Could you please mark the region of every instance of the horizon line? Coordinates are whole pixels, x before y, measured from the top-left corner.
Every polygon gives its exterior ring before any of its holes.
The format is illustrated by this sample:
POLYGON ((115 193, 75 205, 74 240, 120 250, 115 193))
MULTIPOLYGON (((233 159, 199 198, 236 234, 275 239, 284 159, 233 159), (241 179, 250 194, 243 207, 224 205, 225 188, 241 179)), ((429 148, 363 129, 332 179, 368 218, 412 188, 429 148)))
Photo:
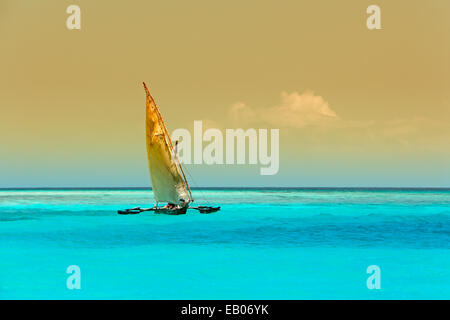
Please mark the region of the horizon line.
MULTIPOLYGON (((363 187, 349 186, 329 187, 323 186, 319 187, 303 186, 257 186, 239 187, 235 186, 209 187, 197 187, 199 186, 190 188, 193 190, 209 189, 214 190, 233 190, 251 189, 255 190, 282 189, 289 189, 296 190, 300 189, 317 190, 331 190, 335 189, 337 190, 348 189, 371 190, 393 190, 397 189, 406 190, 410 189, 411 190, 450 190, 450 186, 448 187, 410 187, 369 187, 367 186, 363 187)), ((0 187, 0 190, 147 190, 152 191, 153 187, 0 187)))

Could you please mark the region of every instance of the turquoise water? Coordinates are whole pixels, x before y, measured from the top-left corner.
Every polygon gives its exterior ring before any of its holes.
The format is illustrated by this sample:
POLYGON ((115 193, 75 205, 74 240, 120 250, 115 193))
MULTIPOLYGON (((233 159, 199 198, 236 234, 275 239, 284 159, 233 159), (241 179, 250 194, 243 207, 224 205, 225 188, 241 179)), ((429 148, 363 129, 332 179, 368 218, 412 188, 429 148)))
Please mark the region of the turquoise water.
POLYGON ((116 210, 138 205, 152 205, 152 193, 146 190, 0 190, 0 299, 287 299, 450 299, 450 190, 277 190, 195 190, 194 194, 200 199, 209 199, 222 207, 221 212, 205 215, 193 211, 181 216, 170 216, 147 213, 125 216, 116 214, 116 210), (365 282, 369 276, 365 271, 369 265, 378 265, 381 271, 381 290, 369 290, 365 282), (81 290, 69 290, 66 286, 68 265, 78 265, 81 270, 81 290))

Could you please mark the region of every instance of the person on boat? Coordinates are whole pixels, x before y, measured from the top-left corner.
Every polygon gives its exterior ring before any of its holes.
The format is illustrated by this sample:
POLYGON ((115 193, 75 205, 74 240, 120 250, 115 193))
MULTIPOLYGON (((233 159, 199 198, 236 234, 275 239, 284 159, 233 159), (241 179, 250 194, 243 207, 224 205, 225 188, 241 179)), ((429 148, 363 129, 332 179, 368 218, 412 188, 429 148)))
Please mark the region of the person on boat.
POLYGON ((189 204, 183 199, 179 199, 179 200, 181 203, 179 206, 180 208, 185 207, 189 204))
POLYGON ((177 208, 177 207, 176 205, 172 203, 169 203, 162 208, 166 209, 173 210, 177 208))
POLYGON ((179 205, 173 204, 175 203, 170 203, 170 202, 162 208, 165 209, 174 210, 183 208, 187 206, 188 205, 185 201, 184 199, 180 199, 181 204, 179 205))

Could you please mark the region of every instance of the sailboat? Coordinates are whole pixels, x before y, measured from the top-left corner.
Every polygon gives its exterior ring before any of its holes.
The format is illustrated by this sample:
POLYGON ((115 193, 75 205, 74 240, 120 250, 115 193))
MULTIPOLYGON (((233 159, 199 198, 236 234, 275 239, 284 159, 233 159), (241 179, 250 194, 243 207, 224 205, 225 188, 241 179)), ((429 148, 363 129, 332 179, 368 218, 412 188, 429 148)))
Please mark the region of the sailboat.
POLYGON ((137 214, 146 211, 153 211, 154 213, 175 215, 186 214, 188 209, 192 209, 197 210, 201 213, 211 213, 220 210, 220 207, 202 206, 194 207, 190 206, 194 201, 190 187, 186 178, 185 172, 181 163, 178 159, 177 152, 177 143, 174 145, 163 119, 161 113, 146 84, 143 82, 146 95, 146 140, 148 164, 154 197, 156 202, 154 207, 148 208, 137 207, 123 210, 118 210, 118 214, 137 214), (167 201, 168 205, 161 207, 158 205, 167 201))

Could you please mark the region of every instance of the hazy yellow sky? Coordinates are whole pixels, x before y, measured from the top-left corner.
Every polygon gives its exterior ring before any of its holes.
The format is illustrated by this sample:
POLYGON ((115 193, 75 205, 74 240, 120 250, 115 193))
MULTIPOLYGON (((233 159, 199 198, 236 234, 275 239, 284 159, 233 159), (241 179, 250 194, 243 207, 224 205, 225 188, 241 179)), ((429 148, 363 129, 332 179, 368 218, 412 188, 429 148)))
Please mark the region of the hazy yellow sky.
POLYGON ((140 82, 147 81, 170 130, 183 127, 191 128, 194 120, 202 120, 209 125, 221 128, 280 128, 280 171, 275 176, 259 176, 259 166, 187 166, 199 186, 450 186, 450 2, 446 0, 414 1, 406 0, 282 1, 88 1, 0 0, 0 144, 0 187, 117 186, 149 186, 145 149, 144 118, 145 95, 140 82), (368 30, 366 9, 371 3, 381 6, 381 30, 368 30), (81 7, 81 30, 68 30, 66 7, 75 3, 81 7))

